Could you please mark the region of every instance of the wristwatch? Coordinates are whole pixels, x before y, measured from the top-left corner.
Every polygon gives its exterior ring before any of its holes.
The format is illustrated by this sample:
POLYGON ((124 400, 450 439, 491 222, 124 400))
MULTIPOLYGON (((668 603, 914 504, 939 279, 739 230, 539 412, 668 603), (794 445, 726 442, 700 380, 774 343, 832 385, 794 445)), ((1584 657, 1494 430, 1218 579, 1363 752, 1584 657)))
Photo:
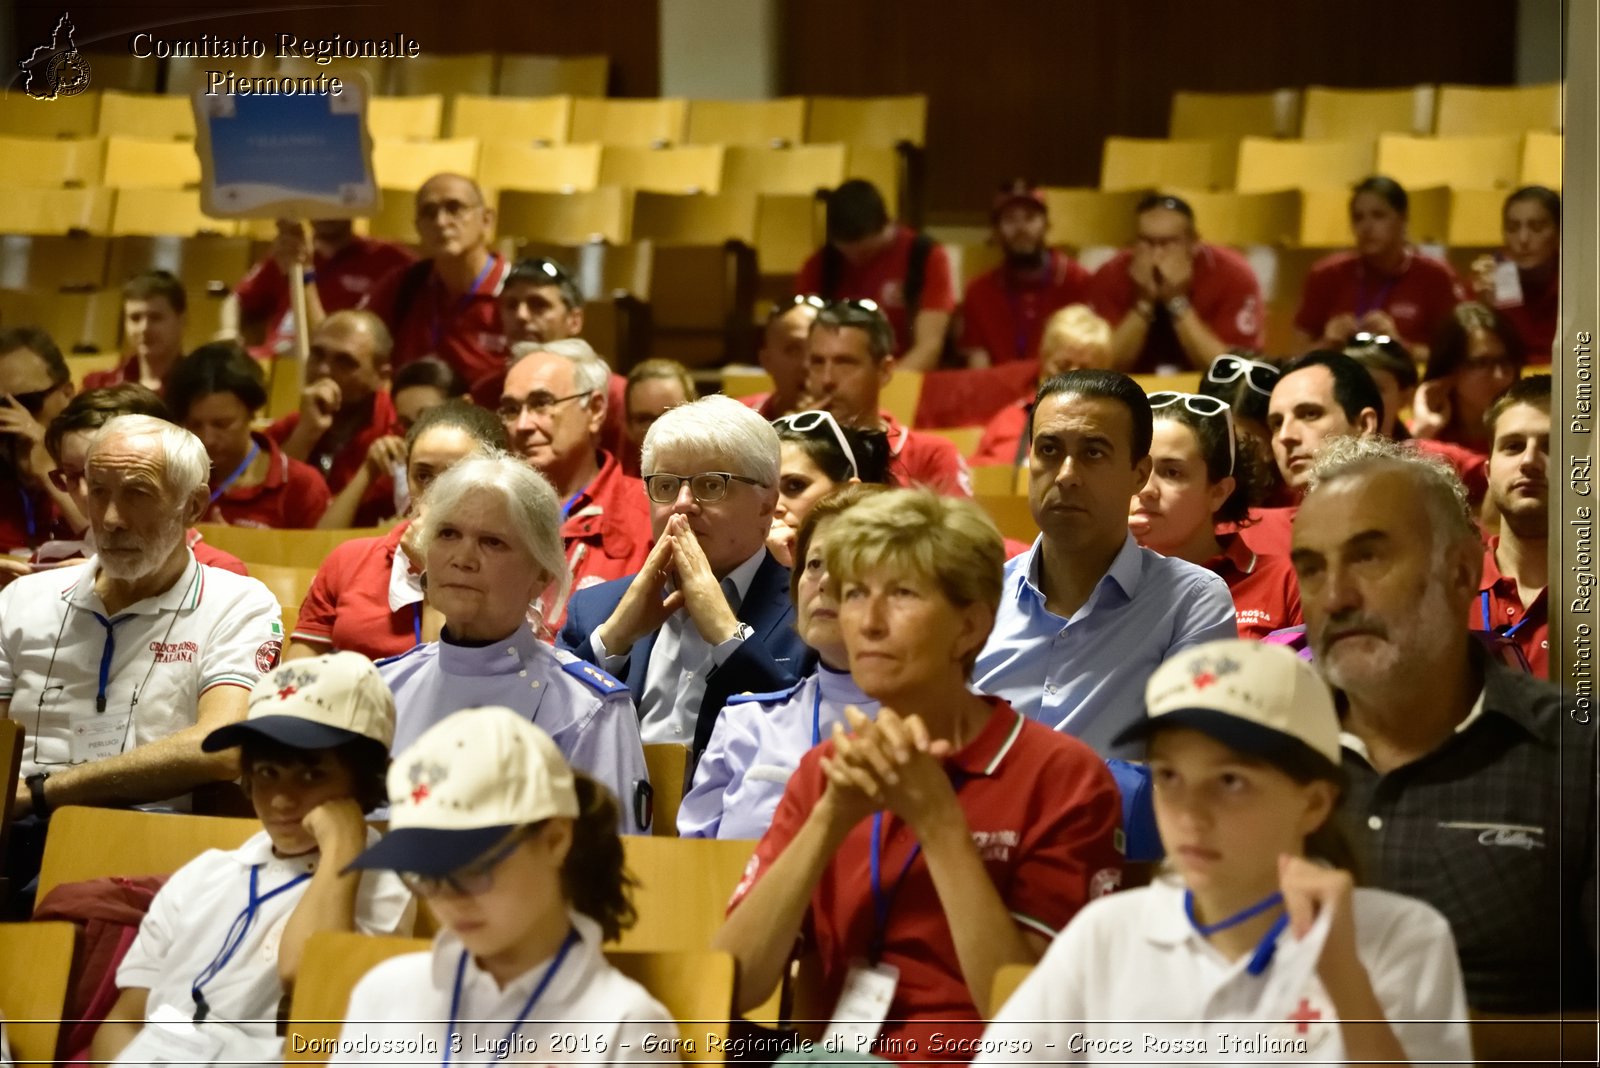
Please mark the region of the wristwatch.
POLYGON ((1179 295, 1171 298, 1166 302, 1165 306, 1170 316, 1175 320, 1181 317, 1191 309, 1192 305, 1187 296, 1179 295))
POLYGON ((44 783, 49 777, 49 772, 37 772, 23 779, 29 791, 33 815, 37 818, 44 818, 49 815, 50 807, 45 795, 44 783))

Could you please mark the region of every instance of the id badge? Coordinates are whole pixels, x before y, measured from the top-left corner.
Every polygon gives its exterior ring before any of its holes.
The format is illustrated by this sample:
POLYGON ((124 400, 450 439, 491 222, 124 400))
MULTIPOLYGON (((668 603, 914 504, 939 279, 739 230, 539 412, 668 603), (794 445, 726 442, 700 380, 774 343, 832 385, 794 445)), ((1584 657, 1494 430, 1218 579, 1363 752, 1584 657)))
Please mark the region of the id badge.
POLYGON ((869 1052, 887 1017, 898 985, 899 971, 894 966, 882 963, 871 965, 859 959, 850 966, 829 1027, 824 1037, 824 1048, 856 1052, 869 1052))
POLYGON ((196 1025, 173 1007, 163 1005, 151 1014, 151 1018, 118 1057, 115 1063, 122 1066, 145 1065, 211 1065, 217 1063, 223 1046, 223 1037, 215 1027, 196 1025))
POLYGON ((1500 306, 1515 306, 1523 304, 1523 296, 1518 268, 1515 262, 1507 260, 1497 262, 1493 275, 1494 297, 1495 303, 1500 306))
POLYGON ((70 724, 71 736, 70 759, 75 765, 120 755, 130 726, 131 711, 119 714, 89 712, 71 717, 70 724))

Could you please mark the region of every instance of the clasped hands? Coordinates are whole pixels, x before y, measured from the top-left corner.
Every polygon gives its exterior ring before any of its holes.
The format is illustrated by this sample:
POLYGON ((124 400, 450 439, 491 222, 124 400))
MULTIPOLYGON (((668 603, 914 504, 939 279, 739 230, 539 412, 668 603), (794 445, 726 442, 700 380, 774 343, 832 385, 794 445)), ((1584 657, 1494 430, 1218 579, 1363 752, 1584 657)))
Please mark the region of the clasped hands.
POLYGON ((884 705, 873 720, 852 704, 844 710, 850 727, 836 723, 832 730, 833 754, 820 760, 827 782, 823 803, 839 830, 849 829, 873 812, 887 809, 919 833, 959 811, 955 790, 943 765, 953 748, 949 741, 932 738, 919 715, 903 715, 884 705))
POLYGON ((680 607, 686 610, 700 636, 713 647, 737 635, 739 621, 686 518, 680 514, 670 515, 663 532, 611 615, 596 631, 609 655, 622 655, 647 634, 658 630, 680 607))

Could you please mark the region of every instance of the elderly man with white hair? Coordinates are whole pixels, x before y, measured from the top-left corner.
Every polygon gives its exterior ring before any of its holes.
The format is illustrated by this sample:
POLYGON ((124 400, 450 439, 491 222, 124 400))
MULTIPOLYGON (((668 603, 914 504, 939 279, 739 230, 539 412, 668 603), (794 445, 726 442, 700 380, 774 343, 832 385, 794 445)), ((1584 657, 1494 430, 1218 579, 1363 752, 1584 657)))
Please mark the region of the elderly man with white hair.
MULTIPOLYGON (((519 344, 498 399, 498 411, 516 454, 553 483, 560 502, 561 534, 574 591, 634 573, 642 566, 653 542, 643 484, 623 471, 619 459, 603 447, 610 368, 584 340, 574 339, 519 344)), ((546 613, 551 627, 560 626, 560 610, 546 613)))
POLYGON ((639 708, 644 741, 685 744, 697 754, 707 745, 718 713, 734 693, 772 691, 792 685, 811 670, 815 656, 794 631, 788 569, 767 553, 765 541, 777 500, 779 445, 776 431, 752 409, 719 394, 669 410, 650 429, 643 444, 642 466, 655 542, 638 573, 574 594, 559 640, 563 646, 626 681, 639 708))
MULTIPOLYGON (((259 581, 196 562, 185 533, 207 507, 209 459, 198 437, 162 419, 129 415, 106 422, 89 444, 85 468, 88 510, 96 553, 80 566, 66 566, 20 578, 0 592, 0 713, 26 727, 21 779, 16 786, 16 818, 42 817, 61 805, 106 805, 155 802, 178 798, 200 785, 238 776, 234 755, 202 753, 200 743, 210 731, 244 717, 249 688, 276 663, 282 639, 279 604, 259 581)), ((12 857, 27 850, 14 838, 12 857)))

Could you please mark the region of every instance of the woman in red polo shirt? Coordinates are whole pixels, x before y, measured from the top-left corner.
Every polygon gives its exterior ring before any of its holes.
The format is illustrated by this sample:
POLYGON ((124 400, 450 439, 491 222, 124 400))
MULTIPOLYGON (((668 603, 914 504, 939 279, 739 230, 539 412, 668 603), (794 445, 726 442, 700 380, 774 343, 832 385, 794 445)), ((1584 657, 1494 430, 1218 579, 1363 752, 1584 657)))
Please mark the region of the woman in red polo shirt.
POLYGON ((1485 304, 1470 302, 1455 307, 1435 337, 1413 404, 1412 435, 1419 439, 1438 442, 1464 449, 1485 458, 1493 441, 1483 419, 1491 404, 1519 378, 1524 360, 1519 336, 1507 319, 1485 304))
POLYGON ((1358 330, 1399 338, 1419 358, 1426 358, 1428 343, 1453 306, 1466 296, 1449 265, 1418 253, 1407 240, 1408 196, 1402 185, 1384 176, 1371 176, 1355 186, 1348 208, 1356 249, 1328 256, 1314 265, 1304 285, 1301 303, 1294 320, 1298 353, 1316 349, 1340 350, 1358 330))
POLYGON ((211 460, 210 501, 204 521, 279 529, 307 529, 315 527, 332 497, 319 470, 282 452, 276 442, 251 430, 252 419, 266 403, 267 394, 261 366, 236 342, 216 342, 202 346, 178 362, 166 379, 165 397, 177 421, 201 439, 211 460))
POLYGON ((425 640, 437 639, 437 621, 430 626, 423 613, 422 559, 406 536, 419 512, 423 491, 442 473, 469 455, 509 448, 504 426, 494 414, 458 398, 427 410, 413 423, 405 438, 405 466, 412 513, 383 537, 355 538, 338 546, 321 565, 308 592, 283 655, 285 661, 341 650, 357 652, 375 659, 399 655, 425 640))
POLYGON ((1473 263, 1473 290, 1479 301, 1495 308, 1511 322, 1520 337, 1525 358, 1530 365, 1550 364, 1558 316, 1561 200, 1559 195, 1545 186, 1533 185, 1518 189, 1508 196, 1503 206, 1503 250, 1495 255, 1481 257, 1473 263))
POLYGON ((1119 885, 1122 861, 1114 842, 1122 804, 1107 766, 1084 743, 1025 718, 1000 699, 975 695, 968 686, 972 665, 989 634, 1002 592, 1003 554, 1000 533, 975 505, 922 490, 889 490, 860 501, 832 521, 825 553, 829 589, 839 597, 839 625, 855 682, 881 705, 876 720, 847 708, 848 723, 802 757, 733 897, 728 918, 712 944, 738 960, 734 1008, 742 1013, 765 1001, 785 973, 799 942, 820 959, 819 986, 797 993, 814 1018, 832 1018, 854 1051, 896 1059, 967 1061, 989 1010, 993 976, 1003 964, 1035 962, 1053 936, 1088 900, 1119 885))
POLYGON ((1254 449, 1239 448, 1230 410, 1222 400, 1208 396, 1164 391, 1149 396, 1154 418, 1151 452, 1153 467, 1146 485, 1130 502, 1129 529, 1141 546, 1209 568, 1224 579, 1235 602, 1239 636, 1261 639, 1272 631, 1301 624, 1302 616, 1296 574, 1286 557, 1255 554, 1237 533, 1217 533, 1218 527, 1233 531, 1265 489, 1260 462, 1254 449))

